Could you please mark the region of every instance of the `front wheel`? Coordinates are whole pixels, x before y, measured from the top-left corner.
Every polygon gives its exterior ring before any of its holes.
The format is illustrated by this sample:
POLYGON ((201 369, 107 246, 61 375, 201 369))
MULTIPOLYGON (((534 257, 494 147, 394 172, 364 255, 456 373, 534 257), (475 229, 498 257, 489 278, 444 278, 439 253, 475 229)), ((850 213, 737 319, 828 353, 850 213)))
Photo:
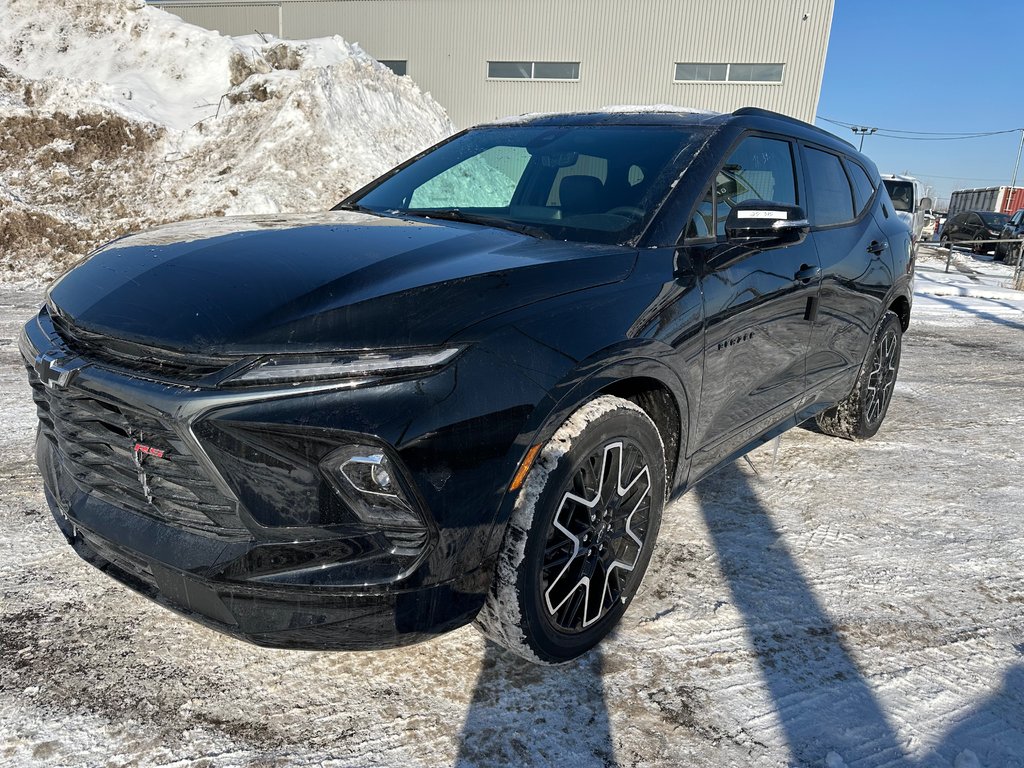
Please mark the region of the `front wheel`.
POLYGON ((888 310, 883 316, 873 335, 872 341, 853 390, 850 395, 836 406, 821 413, 816 419, 819 428, 827 434, 848 439, 868 439, 875 435, 883 422, 889 406, 898 373, 901 353, 902 328, 898 315, 888 310))
POLYGON ((570 661, 592 648, 613 629, 641 584, 657 536, 666 495, 666 468, 664 447, 657 427, 643 410, 627 399, 604 395, 585 404, 564 423, 542 449, 518 494, 487 601, 475 623, 487 637, 531 661, 551 664, 570 661))

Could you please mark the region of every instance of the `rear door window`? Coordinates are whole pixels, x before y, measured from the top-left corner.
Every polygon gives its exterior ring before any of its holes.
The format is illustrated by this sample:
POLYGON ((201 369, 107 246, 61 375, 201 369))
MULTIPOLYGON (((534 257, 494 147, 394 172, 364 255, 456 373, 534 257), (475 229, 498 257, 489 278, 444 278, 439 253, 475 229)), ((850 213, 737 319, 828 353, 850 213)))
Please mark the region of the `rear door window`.
POLYGON ((820 227, 834 225, 848 222, 855 218, 854 201, 850 182, 837 155, 805 146, 806 166, 813 204, 812 213, 814 225, 820 227))

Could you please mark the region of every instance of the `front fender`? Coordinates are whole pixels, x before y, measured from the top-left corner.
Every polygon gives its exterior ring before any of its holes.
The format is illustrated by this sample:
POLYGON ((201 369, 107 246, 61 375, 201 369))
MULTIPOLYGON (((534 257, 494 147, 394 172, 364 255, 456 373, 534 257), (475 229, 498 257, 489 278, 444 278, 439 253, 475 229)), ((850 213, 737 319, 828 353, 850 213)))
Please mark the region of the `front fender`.
MULTIPOLYGON (((649 380, 669 391, 678 412, 680 437, 674 459, 676 470, 670 481, 670 490, 685 483, 689 467, 685 447, 690 423, 691 405, 696 403, 697 392, 688 392, 682 379, 673 369, 656 359, 671 353, 671 348, 659 341, 646 340, 639 342, 623 343, 590 358, 568 372, 551 390, 547 398, 535 408, 509 453, 507 475, 510 481, 532 445, 545 444, 563 423, 581 406, 600 394, 615 390, 627 381, 649 380)), ((507 524, 518 494, 506 488, 495 514, 486 551, 493 554, 500 548, 507 524)))

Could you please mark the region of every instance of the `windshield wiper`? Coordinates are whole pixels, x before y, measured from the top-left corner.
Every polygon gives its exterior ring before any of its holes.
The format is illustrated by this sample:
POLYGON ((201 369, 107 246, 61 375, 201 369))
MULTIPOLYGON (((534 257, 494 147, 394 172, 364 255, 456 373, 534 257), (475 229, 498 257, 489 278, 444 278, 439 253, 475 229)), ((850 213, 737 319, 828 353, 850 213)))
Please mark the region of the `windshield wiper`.
POLYGON ((490 226, 505 229, 541 239, 551 239, 551 235, 543 229, 498 217, 481 214, 466 212, 456 208, 436 209, 411 211, 407 210, 400 211, 401 214, 428 219, 439 219, 490 226))
POLYGON ((336 205, 329 210, 336 211, 341 210, 362 212, 369 213, 376 213, 378 212, 357 203, 344 203, 344 202, 336 205))

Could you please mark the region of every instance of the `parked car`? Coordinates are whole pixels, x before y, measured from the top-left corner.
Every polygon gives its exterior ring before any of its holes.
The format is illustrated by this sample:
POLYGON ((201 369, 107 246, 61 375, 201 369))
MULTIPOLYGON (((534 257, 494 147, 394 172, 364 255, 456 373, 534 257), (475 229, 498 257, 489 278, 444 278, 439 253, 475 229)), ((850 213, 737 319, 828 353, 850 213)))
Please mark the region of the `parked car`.
POLYGON ((730 114, 622 112, 533 117, 465 130, 374 181, 326 214, 190 221, 113 241, 57 281, 19 339, 39 416, 37 457, 56 524, 80 556, 128 586, 206 625, 259 644, 282 648, 369 649, 423 640, 472 621, 498 642, 530 659, 560 663, 586 652, 613 628, 638 589, 652 553, 665 504, 715 469, 786 429, 812 418, 826 434, 855 439, 873 437, 888 411, 911 310, 913 263, 909 230, 896 216, 874 164, 850 145, 811 125, 749 107, 730 114))
POLYGON ((1022 251, 1020 240, 1024 237, 1024 209, 1016 211, 1002 226, 998 237, 1002 241, 1009 241, 996 243, 994 257, 995 261, 1004 261, 1008 264, 1014 265, 1019 262, 1022 251))
POLYGON ((974 253, 983 254, 995 249, 995 244, 990 242, 979 242, 996 240, 1000 238, 1003 226, 1010 218, 1005 214, 986 211, 963 211, 950 217, 947 221, 940 234, 940 244, 946 245, 966 242, 974 253))

